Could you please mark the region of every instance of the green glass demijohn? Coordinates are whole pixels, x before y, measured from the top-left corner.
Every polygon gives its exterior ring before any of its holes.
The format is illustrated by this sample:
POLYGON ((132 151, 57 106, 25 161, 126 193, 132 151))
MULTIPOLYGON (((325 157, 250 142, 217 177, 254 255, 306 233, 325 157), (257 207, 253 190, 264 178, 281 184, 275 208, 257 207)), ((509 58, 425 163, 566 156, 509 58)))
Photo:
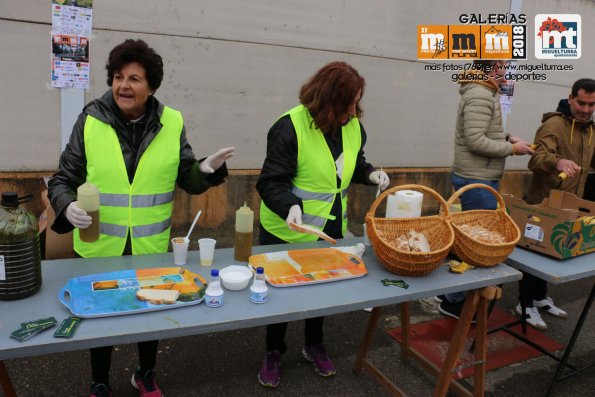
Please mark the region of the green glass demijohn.
POLYGON ((40 288, 42 283, 41 276, 41 261, 38 226, 37 218, 28 210, 19 207, 19 198, 16 192, 4 192, 2 195, 0 211, 0 300, 13 300, 27 297, 37 292, 40 288))

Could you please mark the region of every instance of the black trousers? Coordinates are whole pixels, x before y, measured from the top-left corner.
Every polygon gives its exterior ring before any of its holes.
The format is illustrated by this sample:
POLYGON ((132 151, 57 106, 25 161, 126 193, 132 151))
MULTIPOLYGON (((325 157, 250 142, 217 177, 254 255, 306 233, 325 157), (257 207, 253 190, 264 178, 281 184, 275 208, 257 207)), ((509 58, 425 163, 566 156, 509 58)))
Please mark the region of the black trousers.
MULTIPOLYGON (((96 348, 91 348, 90 352, 92 376, 93 382, 109 385, 109 375, 111 363, 111 357, 113 346, 104 346, 96 348)), ((159 341, 157 340, 152 340, 154 341, 138 342, 139 366, 142 373, 143 373, 154 368, 156 361, 157 350, 159 341)), ((124 255, 131 255, 130 236, 129 234, 123 256, 124 255)), ((80 258, 82 257, 75 252, 75 258, 80 258)))
POLYGON ((547 296, 547 283, 546 281, 527 273, 523 272, 523 278, 519 282, 519 300, 521 304, 526 307, 533 307, 533 300, 544 300, 547 296))
MULTIPOLYGON (((114 346, 104 346, 102 347, 94 348, 90 349, 92 376, 93 382, 100 383, 109 384, 109 374, 111 362, 111 354, 114 346)), ((154 368, 156 362, 156 358, 158 345, 159 340, 152 340, 154 341, 138 342, 139 366, 142 374, 143 373, 154 368)))
MULTIPOLYGON (((277 350, 282 354, 286 352, 287 348, 285 341, 285 336, 288 324, 287 322, 267 325, 266 332, 266 351, 277 350)), ((324 317, 305 319, 305 345, 309 346, 323 343, 323 323, 324 317)), ((288 243, 268 232, 260 223, 259 245, 282 244, 288 243)), ((339 235, 331 229, 327 229, 332 222, 328 222, 324 230, 326 233, 335 238, 342 238, 339 231, 339 235)), ((337 217, 337 222, 340 231, 341 222, 342 218, 337 217)))
MULTIPOLYGON (((266 351, 277 350, 282 354, 286 352, 287 346, 284 340, 288 324, 289 323, 285 322, 281 323, 267 325, 266 332, 266 351)), ((308 346, 323 343, 323 323, 324 317, 316 317, 316 318, 305 319, 305 345, 308 346)))

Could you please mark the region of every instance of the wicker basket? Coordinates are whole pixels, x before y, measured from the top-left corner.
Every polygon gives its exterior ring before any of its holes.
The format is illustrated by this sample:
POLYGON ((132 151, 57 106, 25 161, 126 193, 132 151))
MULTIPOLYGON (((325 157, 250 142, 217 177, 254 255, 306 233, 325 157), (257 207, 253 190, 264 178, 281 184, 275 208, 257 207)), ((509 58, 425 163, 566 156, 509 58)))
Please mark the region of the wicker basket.
POLYGON ((379 260, 387 270, 393 273, 409 276, 423 276, 438 268, 449 252, 454 241, 454 232, 448 220, 448 208, 445 201, 438 193, 431 189, 420 185, 401 185, 385 191, 375 200, 365 218, 367 233, 379 260), (407 189, 414 190, 434 196, 440 203, 446 216, 439 215, 411 218, 375 218, 375 212, 380 203, 389 195, 397 191, 407 189), (429 242, 431 250, 429 253, 400 251, 388 244, 400 236, 405 234, 411 229, 424 234, 429 242))
POLYGON ((455 241, 452 250, 454 254, 462 260, 474 266, 487 267, 494 266, 502 262, 510 255, 520 238, 520 231, 518 227, 506 212, 505 204, 499 193, 490 186, 483 184, 469 184, 456 191, 447 202, 450 207, 464 192, 476 188, 486 189, 496 197, 500 208, 496 210, 471 210, 451 213, 450 217, 455 235, 455 241), (481 227, 500 234, 504 237, 506 243, 486 243, 478 241, 461 231, 460 226, 464 224, 481 227))

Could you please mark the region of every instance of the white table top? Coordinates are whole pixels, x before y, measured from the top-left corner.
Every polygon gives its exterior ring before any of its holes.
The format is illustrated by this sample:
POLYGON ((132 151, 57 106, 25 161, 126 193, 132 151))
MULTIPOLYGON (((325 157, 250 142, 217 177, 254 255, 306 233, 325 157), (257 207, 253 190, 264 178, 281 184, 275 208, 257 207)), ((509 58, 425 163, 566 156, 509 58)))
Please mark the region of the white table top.
POLYGON ((558 259, 519 247, 516 247, 510 256, 506 259, 507 264, 517 269, 528 273, 554 284, 560 284, 589 277, 595 276, 595 253, 586 254, 563 260, 558 259))
MULTIPOLYGON (((503 264, 490 268, 477 268, 460 275, 449 272, 447 266, 442 266, 427 276, 421 277, 406 277, 388 272, 377 260, 371 247, 368 248, 363 258, 369 273, 361 278, 307 286, 279 288, 269 287, 269 301, 264 304, 254 304, 249 301, 249 290, 225 291, 224 304, 221 308, 209 308, 203 302, 197 305, 167 310, 122 316, 85 319, 72 339, 53 338, 55 327, 21 343, 9 337, 10 333, 18 328, 22 322, 53 316, 60 322, 72 313, 58 301, 57 294, 70 278, 82 275, 127 269, 155 267, 168 267, 173 265, 173 254, 45 261, 42 265, 43 284, 40 292, 30 297, 14 301, 0 301, 0 360, 148 340, 177 337, 257 326, 274 323, 342 313, 367 308, 412 301, 436 295, 474 289, 516 281, 521 278, 521 272, 503 264), (406 289, 390 286, 382 286, 381 279, 403 279, 410 287, 406 289)), ((329 247, 328 243, 321 241, 313 243, 253 247, 253 254, 300 248, 329 247)), ((215 251, 214 268, 220 269, 231 264, 241 264, 233 260, 233 249, 219 249, 215 251)), ((188 257, 188 269, 207 278, 212 267, 203 267, 198 264, 198 251, 190 251, 188 257)), ((360 242, 361 238, 339 240, 338 245, 348 246, 360 242)))

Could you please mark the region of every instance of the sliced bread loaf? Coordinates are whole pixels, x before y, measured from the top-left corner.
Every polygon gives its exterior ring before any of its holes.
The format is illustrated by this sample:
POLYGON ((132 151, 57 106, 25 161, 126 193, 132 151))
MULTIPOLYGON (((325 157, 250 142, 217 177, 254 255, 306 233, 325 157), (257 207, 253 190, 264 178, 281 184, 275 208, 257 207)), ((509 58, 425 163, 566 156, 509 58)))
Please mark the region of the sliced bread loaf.
POLYGON ((136 294, 136 295, 139 300, 146 301, 153 304, 171 304, 175 303, 179 295, 179 290, 148 289, 139 289, 136 294))

